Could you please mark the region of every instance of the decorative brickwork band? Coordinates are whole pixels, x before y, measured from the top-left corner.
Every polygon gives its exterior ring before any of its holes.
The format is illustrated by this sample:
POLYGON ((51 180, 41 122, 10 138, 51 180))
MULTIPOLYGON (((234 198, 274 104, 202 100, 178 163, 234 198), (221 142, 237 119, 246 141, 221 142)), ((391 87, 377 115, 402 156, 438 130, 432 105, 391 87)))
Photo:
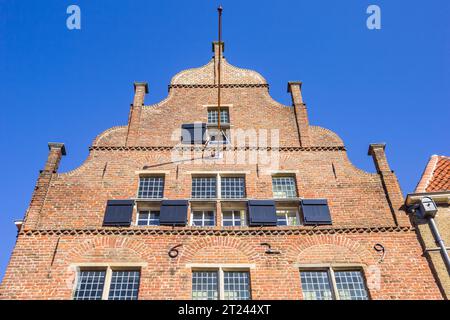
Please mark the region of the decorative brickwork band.
MULTIPOLYGON (((183 147, 161 146, 91 146, 88 151, 160 151, 183 150, 187 150, 198 151, 209 150, 207 147, 206 149, 202 146, 189 146, 183 147)), ((265 150, 269 151, 273 150, 281 152, 287 152, 310 151, 346 151, 345 146, 316 146, 312 147, 285 147, 273 148, 269 147, 265 148, 255 147, 235 147, 225 148, 225 151, 260 150, 265 150)), ((215 150, 212 147, 211 150, 215 150)))
POLYGON ((283 228, 259 229, 252 229, 246 228, 240 229, 212 229, 186 228, 174 229, 170 227, 160 227, 156 228, 111 228, 89 229, 56 229, 50 230, 46 229, 26 230, 22 231, 20 235, 32 236, 37 235, 64 235, 68 236, 85 235, 165 235, 200 236, 232 236, 237 235, 242 236, 295 235, 321 235, 344 234, 359 234, 376 233, 395 232, 399 233, 404 232, 415 232, 414 228, 410 226, 400 227, 395 227, 389 226, 383 227, 339 228, 293 228, 287 229, 283 228))
MULTIPOLYGON (((209 89, 213 88, 218 88, 218 84, 173 84, 168 86, 169 90, 173 88, 205 88, 209 89)), ((240 84, 236 83, 238 84, 221 84, 221 88, 269 88, 269 84, 240 84)))

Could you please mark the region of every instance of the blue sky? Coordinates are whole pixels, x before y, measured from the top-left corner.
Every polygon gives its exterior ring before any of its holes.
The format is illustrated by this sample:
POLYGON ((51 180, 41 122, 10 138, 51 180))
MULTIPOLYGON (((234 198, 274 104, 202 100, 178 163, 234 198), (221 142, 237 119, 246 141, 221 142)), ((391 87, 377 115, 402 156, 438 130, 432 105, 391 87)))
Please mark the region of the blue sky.
MULTIPOLYGON (((432 154, 449 154, 450 84, 450 6, 449 0, 417 1, 384 1, 380 0, 314 1, 239 1, 223 0, 225 55, 231 64, 259 71, 270 82, 270 93, 279 102, 290 105, 290 95, 286 92, 287 80, 301 80, 311 123, 334 130, 344 139, 351 161, 358 167, 371 172, 375 171, 372 159, 367 156, 368 144, 374 142, 386 142, 388 160, 398 176, 404 193, 413 191, 425 165, 432 154), (379 5, 382 13, 382 30, 368 30, 366 26, 366 8, 371 4, 379 5)), ((166 98, 169 79, 180 70, 202 65, 211 58, 211 42, 217 38, 216 8, 219 2, 210 0, 182 1, 147 1, 55 0, 37 1, 0 0, 0 137, 2 178, 0 185, 0 276, 2 276, 15 241, 16 231, 13 221, 22 218, 27 207, 39 172, 47 158, 47 141, 66 142, 68 154, 63 160, 60 168, 62 172, 76 168, 86 158, 90 144, 97 134, 112 126, 126 124, 135 81, 148 81, 150 89, 146 104, 154 103, 166 98), (66 25, 66 8, 74 3, 81 8, 81 30, 67 30, 66 25)))

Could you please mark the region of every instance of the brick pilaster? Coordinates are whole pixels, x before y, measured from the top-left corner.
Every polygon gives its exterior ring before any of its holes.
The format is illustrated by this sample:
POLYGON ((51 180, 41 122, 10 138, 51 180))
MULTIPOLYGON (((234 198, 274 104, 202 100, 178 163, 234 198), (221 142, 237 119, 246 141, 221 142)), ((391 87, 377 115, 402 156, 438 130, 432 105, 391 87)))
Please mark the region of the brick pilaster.
POLYGON ((410 220, 404 208, 404 198, 399 184, 396 175, 391 169, 387 160, 385 152, 385 143, 377 143, 369 145, 368 155, 372 156, 377 172, 381 177, 382 182, 386 195, 386 197, 391 208, 395 224, 401 226, 411 226, 410 220))
POLYGON ((30 205, 25 215, 23 229, 28 230, 37 228, 39 218, 52 178, 57 172, 62 156, 66 155, 65 145, 62 143, 49 143, 48 145, 49 151, 47 160, 44 169, 40 171, 40 172, 31 200, 30 205))
POLYGON ((305 103, 303 101, 301 89, 302 85, 302 82, 288 82, 288 92, 291 93, 292 100, 296 122, 298 134, 299 144, 300 146, 305 147, 310 146, 309 122, 305 103))
POLYGON ((128 129, 126 141, 126 145, 129 146, 136 145, 138 140, 140 123, 141 114, 144 103, 145 95, 149 92, 148 88, 148 84, 145 82, 134 82, 134 90, 135 92, 133 102, 130 108, 130 111, 128 125, 128 129))

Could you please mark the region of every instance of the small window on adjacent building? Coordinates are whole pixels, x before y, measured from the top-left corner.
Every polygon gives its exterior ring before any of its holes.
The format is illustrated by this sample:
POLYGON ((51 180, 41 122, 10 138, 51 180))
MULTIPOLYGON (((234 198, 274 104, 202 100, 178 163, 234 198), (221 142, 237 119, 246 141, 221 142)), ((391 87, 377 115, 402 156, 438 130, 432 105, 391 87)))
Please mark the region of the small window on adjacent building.
POLYGON ((274 176, 273 178, 272 176, 272 181, 273 197, 276 198, 293 198, 297 197, 296 185, 295 181, 295 177, 290 176, 282 177, 274 176))
POLYGON ((215 226, 215 216, 214 211, 194 211, 192 212, 191 225, 193 226, 206 227, 210 227, 215 226))
POLYGON ((192 274, 192 300, 251 300, 250 291, 250 276, 248 271, 232 271, 220 269, 219 270, 195 271, 192 274))
POLYGON ((346 300, 367 300, 369 299, 362 272, 358 270, 336 271, 331 268, 327 269, 328 270, 300 271, 303 296, 304 300, 331 300, 335 299, 346 300), (332 289, 336 287, 336 291, 332 289))
POLYGON ((216 177, 193 177, 192 180, 192 198, 203 198, 201 199, 216 198, 217 196, 217 186, 216 177))
POLYGON ((98 269, 79 271, 74 296, 74 300, 100 300, 104 299, 115 300, 136 300, 138 297, 140 278, 140 271, 136 270, 112 270, 108 267, 102 270, 98 269))
POLYGON ((153 211, 139 211, 137 218, 137 225, 140 226, 159 226, 160 224, 160 211, 155 211, 151 210, 153 211))
POLYGON ((277 215, 277 226, 296 226, 300 225, 298 210, 278 210, 276 211, 277 215))
POLYGON ((138 198, 163 198, 164 184, 164 177, 158 176, 159 177, 154 176, 156 177, 140 177, 138 194, 138 198))
MULTIPOLYGON (((217 125, 218 123, 218 108, 209 108, 208 111, 208 124, 211 125, 217 125)), ((220 118, 221 124, 230 124, 229 111, 227 107, 221 107, 220 110, 221 116, 220 118)))
POLYGON ((221 177, 221 197, 225 199, 230 199, 245 198, 245 178, 243 177, 221 177))
POLYGON ((230 211, 223 211, 223 215, 222 224, 224 226, 246 226, 247 224, 247 215, 245 210, 232 210, 230 211))

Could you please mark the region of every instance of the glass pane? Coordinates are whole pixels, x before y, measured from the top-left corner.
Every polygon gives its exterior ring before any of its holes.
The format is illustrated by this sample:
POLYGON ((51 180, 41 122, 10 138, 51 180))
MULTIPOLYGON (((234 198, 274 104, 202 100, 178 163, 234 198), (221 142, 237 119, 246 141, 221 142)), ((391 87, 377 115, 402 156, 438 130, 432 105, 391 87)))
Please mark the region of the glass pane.
POLYGON ((196 271, 192 273, 192 300, 218 300, 218 273, 215 271, 196 271))
POLYGON ((138 223, 136 223, 140 226, 156 226, 160 225, 160 221, 159 216, 160 218, 160 212, 158 211, 140 211, 138 215, 138 223))
POLYGON ((243 177, 222 177, 221 180, 221 194, 222 198, 232 199, 241 198, 245 198, 245 178, 243 177))
MULTIPOLYGON (((208 123, 211 124, 217 124, 218 122, 218 109, 211 109, 209 110, 208 111, 208 123)), ((221 123, 229 123, 229 113, 228 109, 224 108, 221 108, 221 123)))
POLYGON ((273 194, 274 198, 293 198, 297 196, 296 191, 295 177, 274 177, 272 178, 272 182, 273 194))
POLYGON ((277 226, 286 226, 288 225, 288 221, 286 219, 286 211, 284 210, 278 210, 276 211, 277 217, 277 226))
POLYGON ((162 198, 163 196, 164 182, 164 178, 162 177, 141 177, 140 180, 139 185, 138 198, 162 198))
POLYGON ((140 271, 113 271, 112 274, 110 289, 109 294, 109 300, 137 300, 138 296, 139 285, 140 279, 140 271))
POLYGON ((301 282, 303 294, 303 298, 306 300, 332 300, 332 293, 327 271, 301 271, 301 282))
POLYGON ((368 300, 368 296, 363 277, 361 271, 335 271, 335 277, 337 289, 339 294, 339 298, 343 300, 368 300))
POLYGON ((234 271, 230 272, 224 272, 224 300, 250 300, 250 295, 249 272, 237 272, 234 271))
POLYGON ((289 226, 295 226, 299 225, 299 222, 297 218, 297 212, 295 211, 287 211, 286 216, 287 214, 287 221, 289 226))
POLYGON ((216 198, 216 178, 214 177, 193 177, 192 180, 192 198, 216 198))
POLYGON ((104 286, 106 271, 81 271, 78 275, 77 285, 76 290, 74 296, 74 300, 101 300, 104 286))
POLYGON ((208 212, 204 212, 204 226, 213 226, 215 225, 214 216, 214 212, 210 211, 206 211, 208 212))

